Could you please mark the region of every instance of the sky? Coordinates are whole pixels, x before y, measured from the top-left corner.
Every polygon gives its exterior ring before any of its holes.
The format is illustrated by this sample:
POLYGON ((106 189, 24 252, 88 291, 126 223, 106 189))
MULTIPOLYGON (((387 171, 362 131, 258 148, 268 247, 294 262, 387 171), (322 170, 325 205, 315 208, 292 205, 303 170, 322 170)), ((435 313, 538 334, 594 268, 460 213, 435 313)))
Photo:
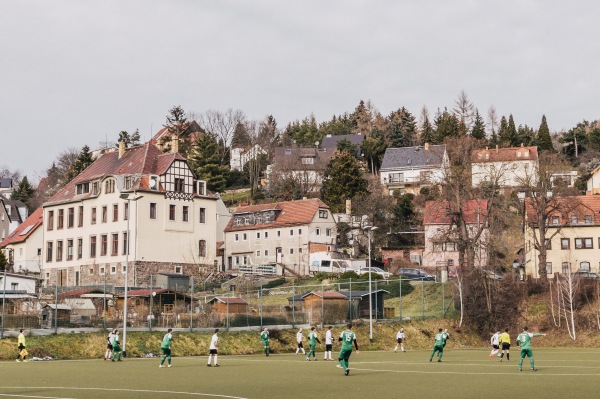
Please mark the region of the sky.
POLYGON ((354 109, 361 100, 370 101, 384 116, 403 106, 417 117, 424 105, 433 116, 438 108, 451 108, 462 90, 484 116, 492 105, 500 116, 512 114, 517 125, 526 124, 537 129, 544 113, 551 131, 567 130, 580 121, 600 119, 600 23, 600 3, 596 1, 470 0, 346 0, 342 1, 312 0, 216 0, 115 0, 92 1, 70 0, 1 0, 0 9, 0 167, 19 171, 35 183, 63 150, 87 146, 97 149, 104 140, 116 141, 119 132, 139 129, 144 142, 162 127, 169 109, 178 104, 187 112, 224 111, 230 108, 242 110, 249 119, 259 120, 272 113, 280 127, 314 113, 318 123, 354 109))

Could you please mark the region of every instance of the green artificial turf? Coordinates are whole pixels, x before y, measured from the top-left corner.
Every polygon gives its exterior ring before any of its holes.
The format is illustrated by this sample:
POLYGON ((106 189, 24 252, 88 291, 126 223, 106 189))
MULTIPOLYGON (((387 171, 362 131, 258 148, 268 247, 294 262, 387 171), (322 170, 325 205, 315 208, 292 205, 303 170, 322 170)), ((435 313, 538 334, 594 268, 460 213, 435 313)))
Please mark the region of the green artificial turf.
POLYGON ((323 351, 318 352, 318 362, 306 362, 304 355, 285 354, 237 356, 219 356, 220 368, 206 367, 206 357, 173 358, 173 368, 159 368, 159 359, 126 359, 120 362, 97 360, 79 360, 18 363, 14 362, 0 362, 0 397, 55 398, 173 398, 207 397, 264 399, 279 398, 413 398, 473 399, 514 398, 592 398, 598 395, 598 379, 600 375, 600 351, 576 349, 534 349, 537 372, 531 372, 526 358, 523 372, 518 371, 518 350, 513 350, 510 362, 488 358, 488 349, 470 350, 446 349, 442 363, 428 361, 430 352, 421 350, 403 353, 383 352, 354 352, 350 360, 351 374, 346 377, 335 361, 329 362, 322 361, 323 351))

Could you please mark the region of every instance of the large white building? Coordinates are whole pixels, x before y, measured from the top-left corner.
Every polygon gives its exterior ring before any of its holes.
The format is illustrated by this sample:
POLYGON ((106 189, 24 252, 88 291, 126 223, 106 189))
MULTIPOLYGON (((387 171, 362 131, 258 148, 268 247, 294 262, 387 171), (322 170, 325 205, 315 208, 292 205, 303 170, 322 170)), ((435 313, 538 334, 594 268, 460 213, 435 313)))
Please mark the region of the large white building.
POLYGON ((273 265, 280 273, 282 268, 301 275, 309 272, 310 251, 334 251, 336 243, 336 223, 327 205, 319 199, 300 200, 247 206, 237 208, 225 230, 225 251, 226 269, 234 272, 246 270, 250 271, 260 265, 273 265))
POLYGON ((104 154, 43 205, 43 248, 42 277, 46 285, 74 286, 103 284, 124 285, 126 265, 128 260, 128 283, 132 286, 149 284, 149 276, 161 272, 198 276, 217 268, 217 255, 218 226, 223 224, 217 212, 218 197, 206 190, 205 182, 197 180, 185 159, 177 153, 178 146, 176 140, 172 142, 170 153, 164 153, 151 142, 128 150, 121 145, 118 152, 104 154))
POLYGON ((497 148, 477 150, 472 153, 472 184, 474 188, 485 182, 492 182, 496 183, 501 187, 515 187, 535 185, 537 183, 538 157, 537 147, 533 146, 529 147, 521 146, 522 147, 503 148, 495 147, 497 148))

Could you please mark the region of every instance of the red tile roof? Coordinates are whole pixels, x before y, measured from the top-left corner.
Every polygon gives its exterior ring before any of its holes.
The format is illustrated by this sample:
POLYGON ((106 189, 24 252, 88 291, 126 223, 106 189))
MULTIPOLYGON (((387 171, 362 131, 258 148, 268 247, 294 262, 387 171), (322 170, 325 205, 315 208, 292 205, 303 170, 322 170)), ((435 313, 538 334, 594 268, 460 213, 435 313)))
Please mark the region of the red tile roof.
MULTIPOLYGON (((565 197, 560 199, 559 204, 551 200, 548 206, 556 209, 548 216, 559 216, 559 224, 571 224, 570 216, 578 216, 578 222, 573 225, 580 226, 586 225, 585 220, 585 216, 592 215, 592 221, 591 225, 600 225, 600 196, 596 195, 589 195, 585 196, 579 196, 565 197)), ((537 224, 536 211, 532 203, 532 198, 525 198, 525 204, 526 214, 529 222, 537 224)), ((551 220, 547 223, 551 224, 551 220)))
POLYGON ((537 160, 538 158, 538 150, 536 146, 520 146, 522 147, 499 148, 485 149, 473 151, 471 158, 473 163, 498 162, 516 161, 537 160))
MULTIPOLYGON (((453 204, 446 201, 428 201, 425 206, 424 219, 424 225, 435 224, 450 224, 452 220, 452 214, 456 212, 453 209, 453 204)), ((466 202, 462 210, 466 223, 473 224, 478 222, 483 223, 487 214, 487 210, 488 204, 487 200, 471 200, 466 202)))
POLYGON ((239 207, 235 210, 229 223, 225 229, 225 232, 245 230, 257 228, 257 229, 293 226, 309 224, 313 219, 316 213, 320 209, 330 209, 325 203, 319 199, 306 199, 302 200, 288 201, 283 202, 253 205, 239 207), (232 226, 236 215, 258 212, 268 210, 275 210, 279 212, 274 222, 264 223, 252 225, 232 226))
POLYGON ((40 207, 34 211, 31 215, 0 243, 0 247, 4 247, 10 244, 14 244, 24 242, 37 228, 43 224, 43 209, 40 207))

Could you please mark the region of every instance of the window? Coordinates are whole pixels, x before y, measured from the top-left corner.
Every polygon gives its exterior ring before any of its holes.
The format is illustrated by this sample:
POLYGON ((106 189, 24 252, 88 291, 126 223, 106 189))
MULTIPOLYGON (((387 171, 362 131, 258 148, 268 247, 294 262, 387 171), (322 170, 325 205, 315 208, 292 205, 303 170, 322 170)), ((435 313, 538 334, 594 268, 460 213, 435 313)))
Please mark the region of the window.
POLYGON ((453 252, 457 250, 457 244, 453 242, 448 242, 446 243, 445 244, 445 251, 453 252))
POLYGON ((203 257, 207 256, 206 255, 206 242, 205 240, 201 240, 199 241, 198 250, 198 256, 203 257))
POLYGON ((580 262, 580 270, 585 271, 590 271, 590 262, 587 262, 583 261, 585 262, 580 262))
POLYGON ((63 229, 64 225, 64 211, 63 209, 59 209, 58 212, 57 229, 63 229))
POLYGON ((206 208, 200 208, 199 211, 199 223, 206 223, 206 208))
POLYGON ((116 274, 116 266, 111 266, 110 269, 110 273, 112 274, 116 274))
POLYGON ((327 228, 326 231, 326 236, 329 237, 331 236, 332 232, 333 231, 329 228, 327 228))
POLYGON ((74 207, 70 207, 69 209, 68 207, 67 222, 67 228, 73 228, 74 226, 75 213, 74 212, 74 207))
POLYGON ((570 219, 570 223, 574 225, 577 224, 578 224, 578 216, 576 215, 572 215, 570 219))
POLYGON ((302 164, 314 164, 314 159, 311 157, 303 157, 302 160, 302 164))
POLYGON ((270 232, 266 231, 264 233, 264 239, 268 239, 269 235, 269 233, 270 232))
POLYGON ((96 224, 96 213, 97 215, 96 208, 94 207, 92 208, 91 209, 91 224, 96 224))
POLYGON ((566 250, 570 249, 570 239, 568 238, 561 238, 561 248, 562 250, 566 250))
POLYGON ((88 182, 84 183, 81 183, 76 186, 76 191, 77 195, 79 195, 89 193, 90 187, 88 182))
POLYGON ((247 264, 247 256, 243 256, 242 259, 242 264, 245 265, 247 264))
POLYGON ((557 216, 552 216, 552 225, 558 225, 559 223, 559 217, 557 216))
POLYGON ((298 229, 298 235, 302 235, 302 229, 300 229, 302 228, 298 229))
POLYGON ((63 242, 62 240, 58 240, 57 242, 56 255, 56 261, 62 261, 63 253, 63 242))
POLYGON ((89 268, 89 273, 91 276, 94 272, 94 269, 93 268, 89 268))
POLYGON ((123 221, 124 220, 128 220, 129 212, 129 202, 125 202, 124 205, 123 221))
POLYGON ((289 231, 289 235, 291 238, 294 234, 294 231, 295 230, 291 229, 289 231))
POLYGON ((73 258, 73 246, 74 242, 72 239, 68 239, 70 240, 67 240, 67 261, 72 260, 73 258))
POLYGON ((289 253, 290 255, 294 254, 294 249, 292 248, 289 249, 289 253))
POLYGON ((570 273, 570 262, 562 262, 562 273, 565 274, 570 273))
POLYGON ((551 273, 552 275, 552 262, 547 262, 546 265, 546 273, 550 275, 551 273))
POLYGON ((107 206, 103 206, 102 209, 101 221, 102 223, 106 223, 107 221, 107 206))
POLYGON ((107 255, 108 243, 108 235, 101 235, 101 247, 100 256, 104 256, 107 255))
POLYGON ((182 271, 182 266, 175 266, 175 272, 176 274, 180 274, 184 273, 182 271))
POLYGON ((404 182, 404 178, 403 173, 390 173, 389 176, 389 182, 392 183, 399 183, 404 182))
POLYGON ((18 289, 18 284, 20 284, 16 282, 12 282, 11 285, 11 290, 15 291, 16 290, 18 289))
POLYGON ((593 224, 593 215, 585 215, 584 218, 584 222, 586 225, 590 225, 593 224))
POLYGON ((110 179, 105 181, 105 193, 109 194, 110 193, 114 193, 115 189, 115 181, 114 179, 110 179))
POLYGON ((95 259, 96 255, 97 240, 96 236, 91 236, 90 239, 90 257, 95 259))
POLYGON ((592 249, 593 247, 593 242, 592 238, 575 238, 575 248, 578 249, 592 249))
POLYGON ((84 212, 84 208, 83 206, 79 206, 78 211, 78 227, 82 227, 83 225, 84 212))
POLYGON ((78 239, 77 250, 77 259, 81 259, 82 258, 83 246, 83 239, 81 238, 78 239))
POLYGON ((174 205, 169 205, 169 220, 173 221, 175 220, 176 206, 174 205))
POLYGON ((175 178, 174 181, 174 191, 178 193, 183 193, 184 191, 184 179, 182 178, 175 178))
POLYGON ((277 230, 277 237, 280 238, 281 236, 281 231, 279 230, 277 230))
POLYGON ((320 235, 320 228, 316 228, 315 233, 316 231, 316 235, 320 235))
POLYGON ((101 186, 99 181, 94 181, 96 182, 92 182, 91 193, 92 196, 97 196, 100 194, 100 190, 101 186))
POLYGON ((123 255, 126 255, 128 250, 128 232, 123 232, 122 236, 123 238, 123 255))
POLYGON ((47 249, 46 262, 52 262, 53 254, 53 242, 47 242, 47 249))
POLYGON ((319 218, 327 218, 328 216, 328 214, 327 210, 321 210, 320 208, 319 213, 319 218))
POLYGON ((256 232, 256 238, 259 239, 260 239, 261 235, 261 233, 260 232, 256 232))
POLYGON ((114 222, 118 221, 118 215, 119 211, 118 204, 113 204, 113 214, 112 221, 114 222))
POLYGON ((54 211, 48 211, 48 223, 47 230, 49 231, 53 230, 54 220, 54 211))
POLYGON ((187 206, 183 206, 182 209, 182 221, 187 222, 188 222, 189 218, 189 207, 187 206))
POLYGON ((256 257, 260 257, 261 252, 259 251, 261 250, 257 250, 256 253, 256 257))
POLYGON ((118 255, 118 242, 119 236, 118 238, 118 233, 113 233, 112 236, 111 255, 114 256, 118 255))
POLYGON ((156 203, 150 203, 150 219, 156 219, 156 203))
POLYGON ((238 242, 239 240, 239 235, 240 234, 236 233, 234 235, 234 241, 238 242))
POLYGON ((247 241, 248 235, 247 237, 247 233, 243 233, 242 238, 243 236, 243 241, 247 241))
POLYGON ((266 258, 269 254, 269 251, 268 250, 264 250, 264 255, 266 258))
POLYGON ((303 253, 302 248, 298 248, 298 253, 302 253, 302 251, 303 253))
POLYGON ((442 252, 443 248, 443 247, 442 243, 434 243, 433 246, 433 251, 436 252, 442 252))
POLYGON ((239 256, 235 256, 235 264, 238 265, 240 264, 239 260, 239 256))
POLYGON ((551 244, 551 240, 549 239, 545 239, 545 247, 547 250, 551 250, 552 248, 551 244))
POLYGON ((99 269, 99 273, 101 274, 105 274, 105 267, 100 267, 99 269))

